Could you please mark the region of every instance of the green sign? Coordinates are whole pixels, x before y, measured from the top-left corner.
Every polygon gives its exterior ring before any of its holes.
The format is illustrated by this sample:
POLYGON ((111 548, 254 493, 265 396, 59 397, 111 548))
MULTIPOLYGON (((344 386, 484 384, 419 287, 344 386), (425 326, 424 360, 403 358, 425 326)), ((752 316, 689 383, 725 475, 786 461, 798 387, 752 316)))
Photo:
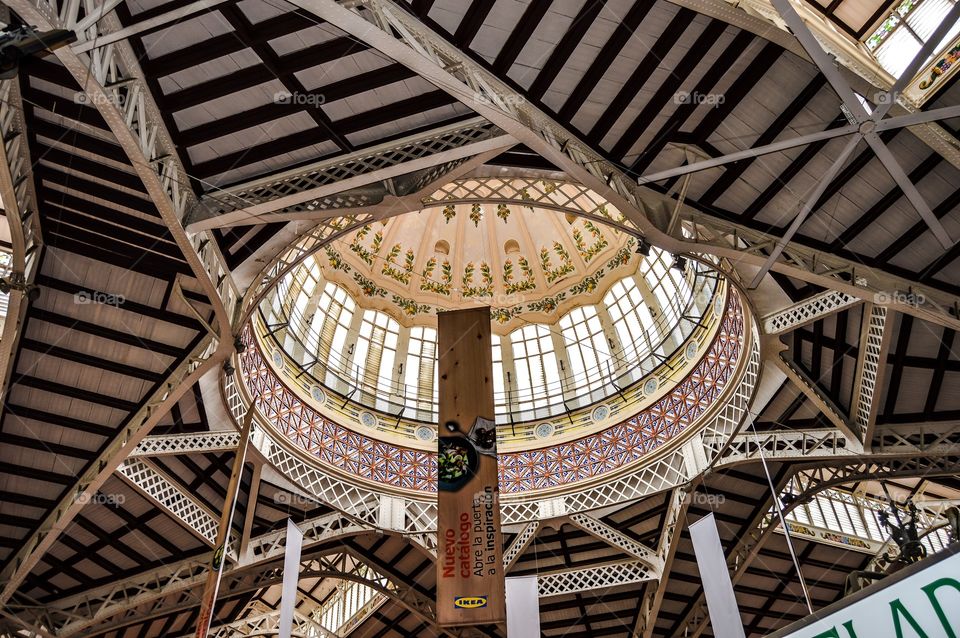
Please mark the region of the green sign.
POLYGON ((944 559, 927 565, 921 564, 905 578, 890 577, 894 582, 885 587, 882 580, 879 590, 865 596, 813 622, 806 621, 801 629, 774 634, 779 638, 960 638, 960 553, 954 553, 944 559))

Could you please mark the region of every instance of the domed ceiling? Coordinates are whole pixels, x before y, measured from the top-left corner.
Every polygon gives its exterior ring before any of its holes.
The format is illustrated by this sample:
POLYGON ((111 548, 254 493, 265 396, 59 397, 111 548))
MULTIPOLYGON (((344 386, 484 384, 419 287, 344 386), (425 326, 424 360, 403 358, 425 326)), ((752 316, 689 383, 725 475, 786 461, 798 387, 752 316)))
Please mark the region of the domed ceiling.
POLYGON ((619 229, 547 209, 494 203, 462 203, 438 205, 368 225, 330 245, 317 257, 325 278, 343 286, 367 306, 386 310, 406 324, 431 322, 436 311, 475 305, 491 305, 496 326, 508 329, 519 319, 551 323, 572 305, 597 302, 606 288, 623 275, 636 270, 635 239, 619 229))

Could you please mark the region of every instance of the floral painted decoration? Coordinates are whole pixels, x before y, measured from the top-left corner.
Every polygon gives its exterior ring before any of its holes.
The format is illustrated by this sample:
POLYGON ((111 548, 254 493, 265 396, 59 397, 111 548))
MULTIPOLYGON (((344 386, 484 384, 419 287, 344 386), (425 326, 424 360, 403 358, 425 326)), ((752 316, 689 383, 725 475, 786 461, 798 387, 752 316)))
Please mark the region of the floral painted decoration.
POLYGON ((449 223, 456 215, 455 205, 450 204, 446 204, 442 210, 442 214, 445 219, 445 223, 449 223))
POLYGON ((415 316, 419 314, 428 313, 433 309, 428 305, 424 304, 420 304, 411 299, 405 298, 398 295, 394 294, 391 299, 397 306, 403 310, 406 315, 411 316, 415 316))
POLYGON ((508 206, 503 203, 497 204, 497 208, 496 215, 506 223, 511 213, 508 206))
POLYGON ((470 220, 474 222, 476 228, 478 227, 480 222, 482 218, 482 206, 478 203, 474 203, 471 208, 471 211, 469 215, 470 220))
POLYGON ((385 289, 379 286, 373 281, 365 277, 359 273, 354 273, 354 279, 360 288, 361 292, 368 297, 385 297, 387 293, 385 289))

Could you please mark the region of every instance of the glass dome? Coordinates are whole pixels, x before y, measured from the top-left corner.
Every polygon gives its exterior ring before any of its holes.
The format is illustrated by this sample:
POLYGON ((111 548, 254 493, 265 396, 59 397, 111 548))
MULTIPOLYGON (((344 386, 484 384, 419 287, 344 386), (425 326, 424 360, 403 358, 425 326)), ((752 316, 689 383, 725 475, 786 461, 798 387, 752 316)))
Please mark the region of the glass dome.
POLYGON ((577 489, 592 508, 647 485, 644 467, 678 476, 686 472, 687 443, 708 435, 720 447, 752 396, 759 359, 755 323, 739 292, 709 261, 677 257, 648 244, 621 214, 591 191, 569 183, 493 178, 461 180, 443 188, 422 210, 348 227, 332 219, 334 234, 320 227, 297 240, 292 254, 267 269, 281 268, 246 326, 233 389, 239 402, 255 405, 272 438, 269 452, 284 471, 325 481, 345 481, 351 494, 395 492, 428 513, 436 487, 437 387, 437 312, 473 306, 490 306, 501 493, 508 499, 542 491, 571 494, 577 489), (610 491, 611 481, 634 486, 610 491), (523 197, 535 187, 537 199, 523 197))
POLYGON ((470 220, 476 206, 465 205, 461 211, 442 206, 368 225, 324 247, 281 281, 270 303, 260 306, 263 324, 282 327, 269 335, 273 347, 283 350, 309 379, 352 402, 397 417, 435 423, 437 414, 436 311, 481 304, 491 305, 496 416, 498 423, 513 423, 553 417, 601 401, 636 383, 679 350, 699 325, 718 291, 718 274, 695 260, 678 267, 672 255, 652 246, 644 256, 636 252, 638 241, 624 231, 545 210, 521 210, 502 221, 470 220), (466 246, 451 253, 447 240, 459 237, 466 246), (549 259, 550 254, 566 255, 559 268, 549 259), (472 228, 481 229, 471 243, 463 240, 472 228), (516 270, 524 273, 518 293, 516 270), (415 239, 425 254, 409 247, 415 239), (589 246, 583 238, 586 232, 595 240, 589 246), (534 261, 525 255, 547 255, 534 261))

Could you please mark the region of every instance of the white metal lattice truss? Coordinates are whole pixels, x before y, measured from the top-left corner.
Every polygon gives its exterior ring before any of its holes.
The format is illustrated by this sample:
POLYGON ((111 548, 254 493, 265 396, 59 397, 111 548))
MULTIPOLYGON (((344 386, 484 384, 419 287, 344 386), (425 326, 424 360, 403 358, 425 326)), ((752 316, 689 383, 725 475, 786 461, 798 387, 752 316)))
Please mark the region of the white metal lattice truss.
POLYGON ((178 246, 213 310, 215 322, 199 345, 184 358, 140 409, 130 416, 122 430, 103 447, 100 454, 10 560, 0 576, 4 586, 0 594, 0 603, 6 602, 76 514, 155 424, 206 371, 226 360, 232 350, 231 321, 238 297, 229 274, 213 242, 197 235, 191 243, 182 229, 181 220, 191 195, 185 175, 158 111, 144 82, 134 54, 127 43, 119 42, 96 46, 96 40, 102 28, 119 28, 118 19, 111 13, 118 0, 85 1, 11 0, 6 4, 27 23, 40 30, 62 28, 75 31, 81 41, 93 41, 94 45, 87 53, 79 54, 69 47, 60 47, 55 54, 85 91, 91 104, 97 108, 126 154, 178 246))
POLYGON ((147 436, 139 443, 134 451, 130 454, 130 458, 184 454, 231 451, 236 449, 239 442, 240 434, 235 431, 215 431, 195 433, 147 436))
POLYGON ((769 314, 762 319, 763 331, 767 334, 782 334, 820 319, 860 303, 860 299, 841 291, 833 290, 828 290, 777 312, 769 314))
POLYGON ((882 381, 881 376, 885 370, 886 356, 892 330, 886 330, 889 314, 885 307, 874 305, 866 307, 860 338, 856 380, 853 395, 853 404, 851 411, 857 431, 857 436, 868 449, 871 443, 878 409, 877 393, 882 381))
POLYGON ((648 567, 658 578, 662 575, 664 565, 662 559, 657 553, 592 516, 585 513, 576 513, 569 516, 569 520, 574 526, 603 541, 633 556, 648 567))
POLYGON ((520 556, 533 540, 540 529, 540 521, 534 521, 526 524, 516 536, 510 545, 503 551, 503 561, 505 572, 509 572, 520 556))
POLYGON ((834 426, 848 438, 848 447, 855 452, 862 452, 864 448, 860 435, 848 421, 844 414, 831 398, 825 395, 808 375, 794 363, 781 354, 776 356, 774 363, 818 409, 834 426))
MULTIPOLYGON (((104 620, 135 610, 139 613, 147 613, 143 609, 162 609, 166 603, 163 599, 171 595, 181 593, 204 584, 212 555, 207 554, 183 562, 169 565, 102 587, 50 603, 46 608, 62 623, 58 635, 62 637, 80 635, 104 620)), ((336 512, 303 522, 298 526, 304 534, 304 551, 333 539, 350 537, 369 530, 369 526, 360 526, 336 512)), ((250 539, 246 554, 236 563, 228 562, 224 569, 224 575, 233 574, 280 559, 284 555, 286 536, 285 529, 250 539)))
MULTIPOLYGON (((32 284, 37 272, 42 239, 40 231, 28 144, 24 132, 22 114, 22 102, 17 79, 0 81, 0 134, 2 141, 2 156, 0 160, 0 197, 10 234, 11 256, 9 271, 1 274, 14 281, 28 285, 32 284)), ((19 330, 26 312, 27 304, 23 302, 24 292, 13 288, 9 294, 7 309, 0 342, 0 395, 5 394, 8 379, 19 340, 19 330)))
POLYGON ((683 527, 680 521, 684 520, 690 502, 688 490, 689 486, 674 488, 667 501, 667 508, 658 543, 657 556, 664 566, 657 587, 647 587, 640 602, 640 608, 632 636, 636 638, 651 638, 666 589, 672 563, 683 527))
MULTIPOLYGON (((792 479, 786 487, 794 496, 789 504, 783 504, 783 510, 786 515, 794 508, 824 489, 863 480, 881 480, 909 476, 951 476, 960 471, 960 458, 953 449, 953 456, 935 457, 917 457, 882 460, 854 461, 840 465, 817 465, 792 479)), ((727 556, 727 563, 733 584, 737 584, 745 574, 748 567, 758 554, 767 537, 774 532, 779 524, 779 518, 773 510, 773 499, 769 499, 749 526, 750 531, 741 537, 737 545, 727 556)), ((695 638, 701 635, 708 625, 709 619, 704 598, 700 595, 697 602, 683 620, 676 634, 695 638)))
MULTIPOLYGON (((637 226, 637 230, 668 251, 709 253, 750 264, 763 265, 768 261, 767 250, 776 244, 779 238, 680 207, 680 224, 673 224, 673 236, 667 233, 677 203, 665 195, 642 187, 502 82, 390 0, 369 0, 339 4, 333 0, 296 0, 292 3, 341 29, 418 73, 565 171, 569 177, 605 196, 637 226), (683 231, 691 232, 692 241, 684 238, 683 231)), ((773 265, 774 270, 823 286, 843 290, 854 296, 867 297, 886 290, 893 306, 940 324, 960 328, 960 322, 951 312, 953 296, 892 275, 863 268, 851 261, 789 242, 773 265), (924 296, 924 305, 901 303, 894 292, 912 289, 924 296)))
POLYGON ((632 560, 578 569, 572 569, 561 572, 538 574, 538 590, 540 598, 569 594, 643 582, 657 579, 658 575, 643 561, 632 560))
POLYGON ((172 372, 166 380, 129 419, 119 433, 104 448, 97 459, 89 464, 74 486, 41 523, 32 536, 11 559, 0 576, 5 588, 0 595, 0 603, 9 600, 24 579, 85 504, 94 501, 94 495, 145 435, 177 402, 207 370, 218 362, 212 355, 213 345, 211 337, 206 336, 172 372))
POLYGON ((380 203, 391 195, 401 196, 405 193, 375 192, 368 189, 350 192, 357 188, 417 171, 426 171, 406 187, 413 193, 428 187, 432 183, 442 179, 447 172, 443 165, 492 151, 501 151, 515 144, 515 140, 481 118, 471 120, 345 156, 222 190, 204 198, 190 215, 187 227, 191 232, 216 227, 272 221, 317 218, 321 215, 336 216, 338 209, 365 207, 380 203))
POLYGON ((128 459, 117 469, 117 473, 150 499, 162 509, 173 516, 199 537, 211 546, 215 545, 219 526, 219 518, 207 508, 195 500, 182 490, 179 485, 145 459, 128 459))

